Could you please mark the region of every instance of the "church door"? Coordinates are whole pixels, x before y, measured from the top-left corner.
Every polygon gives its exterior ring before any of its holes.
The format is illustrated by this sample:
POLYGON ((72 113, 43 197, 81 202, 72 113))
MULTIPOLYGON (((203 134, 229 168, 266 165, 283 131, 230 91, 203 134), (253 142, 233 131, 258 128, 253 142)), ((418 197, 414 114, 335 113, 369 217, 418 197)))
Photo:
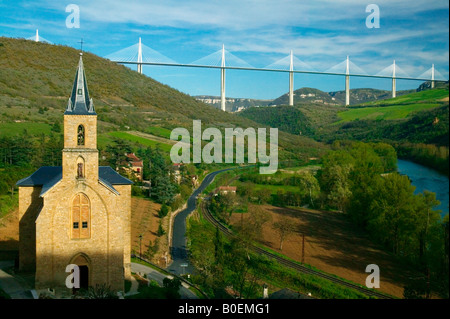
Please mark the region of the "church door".
POLYGON ((88 289, 89 283, 89 271, 88 266, 84 265, 80 266, 79 265, 80 275, 80 288, 83 289, 88 289))

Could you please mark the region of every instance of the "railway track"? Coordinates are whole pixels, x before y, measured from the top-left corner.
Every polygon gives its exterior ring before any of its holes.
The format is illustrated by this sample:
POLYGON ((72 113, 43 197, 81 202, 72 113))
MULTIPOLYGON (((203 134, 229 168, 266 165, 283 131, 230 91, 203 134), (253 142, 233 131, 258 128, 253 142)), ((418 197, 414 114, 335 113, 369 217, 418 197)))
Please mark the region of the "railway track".
MULTIPOLYGON (((381 299, 392 299, 391 297, 366 288, 355 284, 350 283, 341 279, 335 277, 309 268, 269 252, 252 244, 251 249, 255 252, 268 257, 275 260, 279 263, 285 266, 303 273, 320 277, 340 285, 353 289, 362 293, 369 296, 374 297, 381 299)), ((235 236, 232 231, 225 226, 213 217, 205 205, 205 202, 203 202, 201 207, 204 218, 219 229, 225 236, 231 237, 235 236)))

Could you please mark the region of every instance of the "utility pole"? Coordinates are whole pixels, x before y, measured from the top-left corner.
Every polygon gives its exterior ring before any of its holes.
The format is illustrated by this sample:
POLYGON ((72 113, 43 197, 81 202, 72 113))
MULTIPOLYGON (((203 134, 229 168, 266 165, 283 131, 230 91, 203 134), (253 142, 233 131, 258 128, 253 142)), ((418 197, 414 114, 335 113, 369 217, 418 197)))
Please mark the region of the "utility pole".
POLYGON ((305 250, 305 236, 303 232, 302 235, 302 262, 301 260, 302 264, 304 264, 305 250))
POLYGON ((142 250, 141 252, 142 244, 141 246, 143 235, 141 234, 139 235, 140 243, 140 250, 139 257, 142 258, 142 250))

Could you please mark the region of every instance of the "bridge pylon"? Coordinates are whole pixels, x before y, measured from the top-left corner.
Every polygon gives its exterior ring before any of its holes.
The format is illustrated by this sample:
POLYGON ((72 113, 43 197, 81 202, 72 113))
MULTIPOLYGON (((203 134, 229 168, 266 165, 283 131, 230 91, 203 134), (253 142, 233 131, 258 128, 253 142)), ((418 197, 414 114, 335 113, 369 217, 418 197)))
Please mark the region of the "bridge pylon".
POLYGON ((289 81, 289 106, 293 106, 294 104, 294 95, 293 91, 294 83, 293 62, 293 52, 291 49, 290 56, 290 62, 289 81))
POLYGON ((138 56, 137 63, 138 61, 137 68, 137 72, 141 74, 143 73, 142 56, 142 48, 141 37, 139 37, 138 50, 138 56))
POLYGON ((222 51, 221 70, 221 109, 222 111, 226 111, 226 105, 225 86, 225 51, 224 46, 223 44, 222 51))
POLYGON ((345 92, 346 96, 345 101, 345 106, 349 106, 350 102, 350 78, 349 73, 350 75, 349 68, 349 56, 347 56, 346 63, 346 68, 345 85, 345 92))
POLYGON ((393 62, 393 66, 392 83, 392 98, 395 98, 396 96, 396 68, 395 59, 393 62))
POLYGON ((431 88, 434 88, 435 86, 435 73, 434 64, 432 64, 431 75, 431 88))

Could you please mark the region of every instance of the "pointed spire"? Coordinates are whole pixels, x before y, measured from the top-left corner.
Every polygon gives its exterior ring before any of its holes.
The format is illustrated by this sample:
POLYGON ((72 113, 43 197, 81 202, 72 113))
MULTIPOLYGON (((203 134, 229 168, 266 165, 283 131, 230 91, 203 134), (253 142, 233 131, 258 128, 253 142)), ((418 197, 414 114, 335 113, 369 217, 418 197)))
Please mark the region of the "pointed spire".
POLYGON ((69 99, 67 107, 65 114, 80 115, 96 115, 94 108, 93 102, 89 95, 85 74, 82 57, 82 53, 80 53, 80 58, 78 66, 73 85, 71 96, 69 99))

